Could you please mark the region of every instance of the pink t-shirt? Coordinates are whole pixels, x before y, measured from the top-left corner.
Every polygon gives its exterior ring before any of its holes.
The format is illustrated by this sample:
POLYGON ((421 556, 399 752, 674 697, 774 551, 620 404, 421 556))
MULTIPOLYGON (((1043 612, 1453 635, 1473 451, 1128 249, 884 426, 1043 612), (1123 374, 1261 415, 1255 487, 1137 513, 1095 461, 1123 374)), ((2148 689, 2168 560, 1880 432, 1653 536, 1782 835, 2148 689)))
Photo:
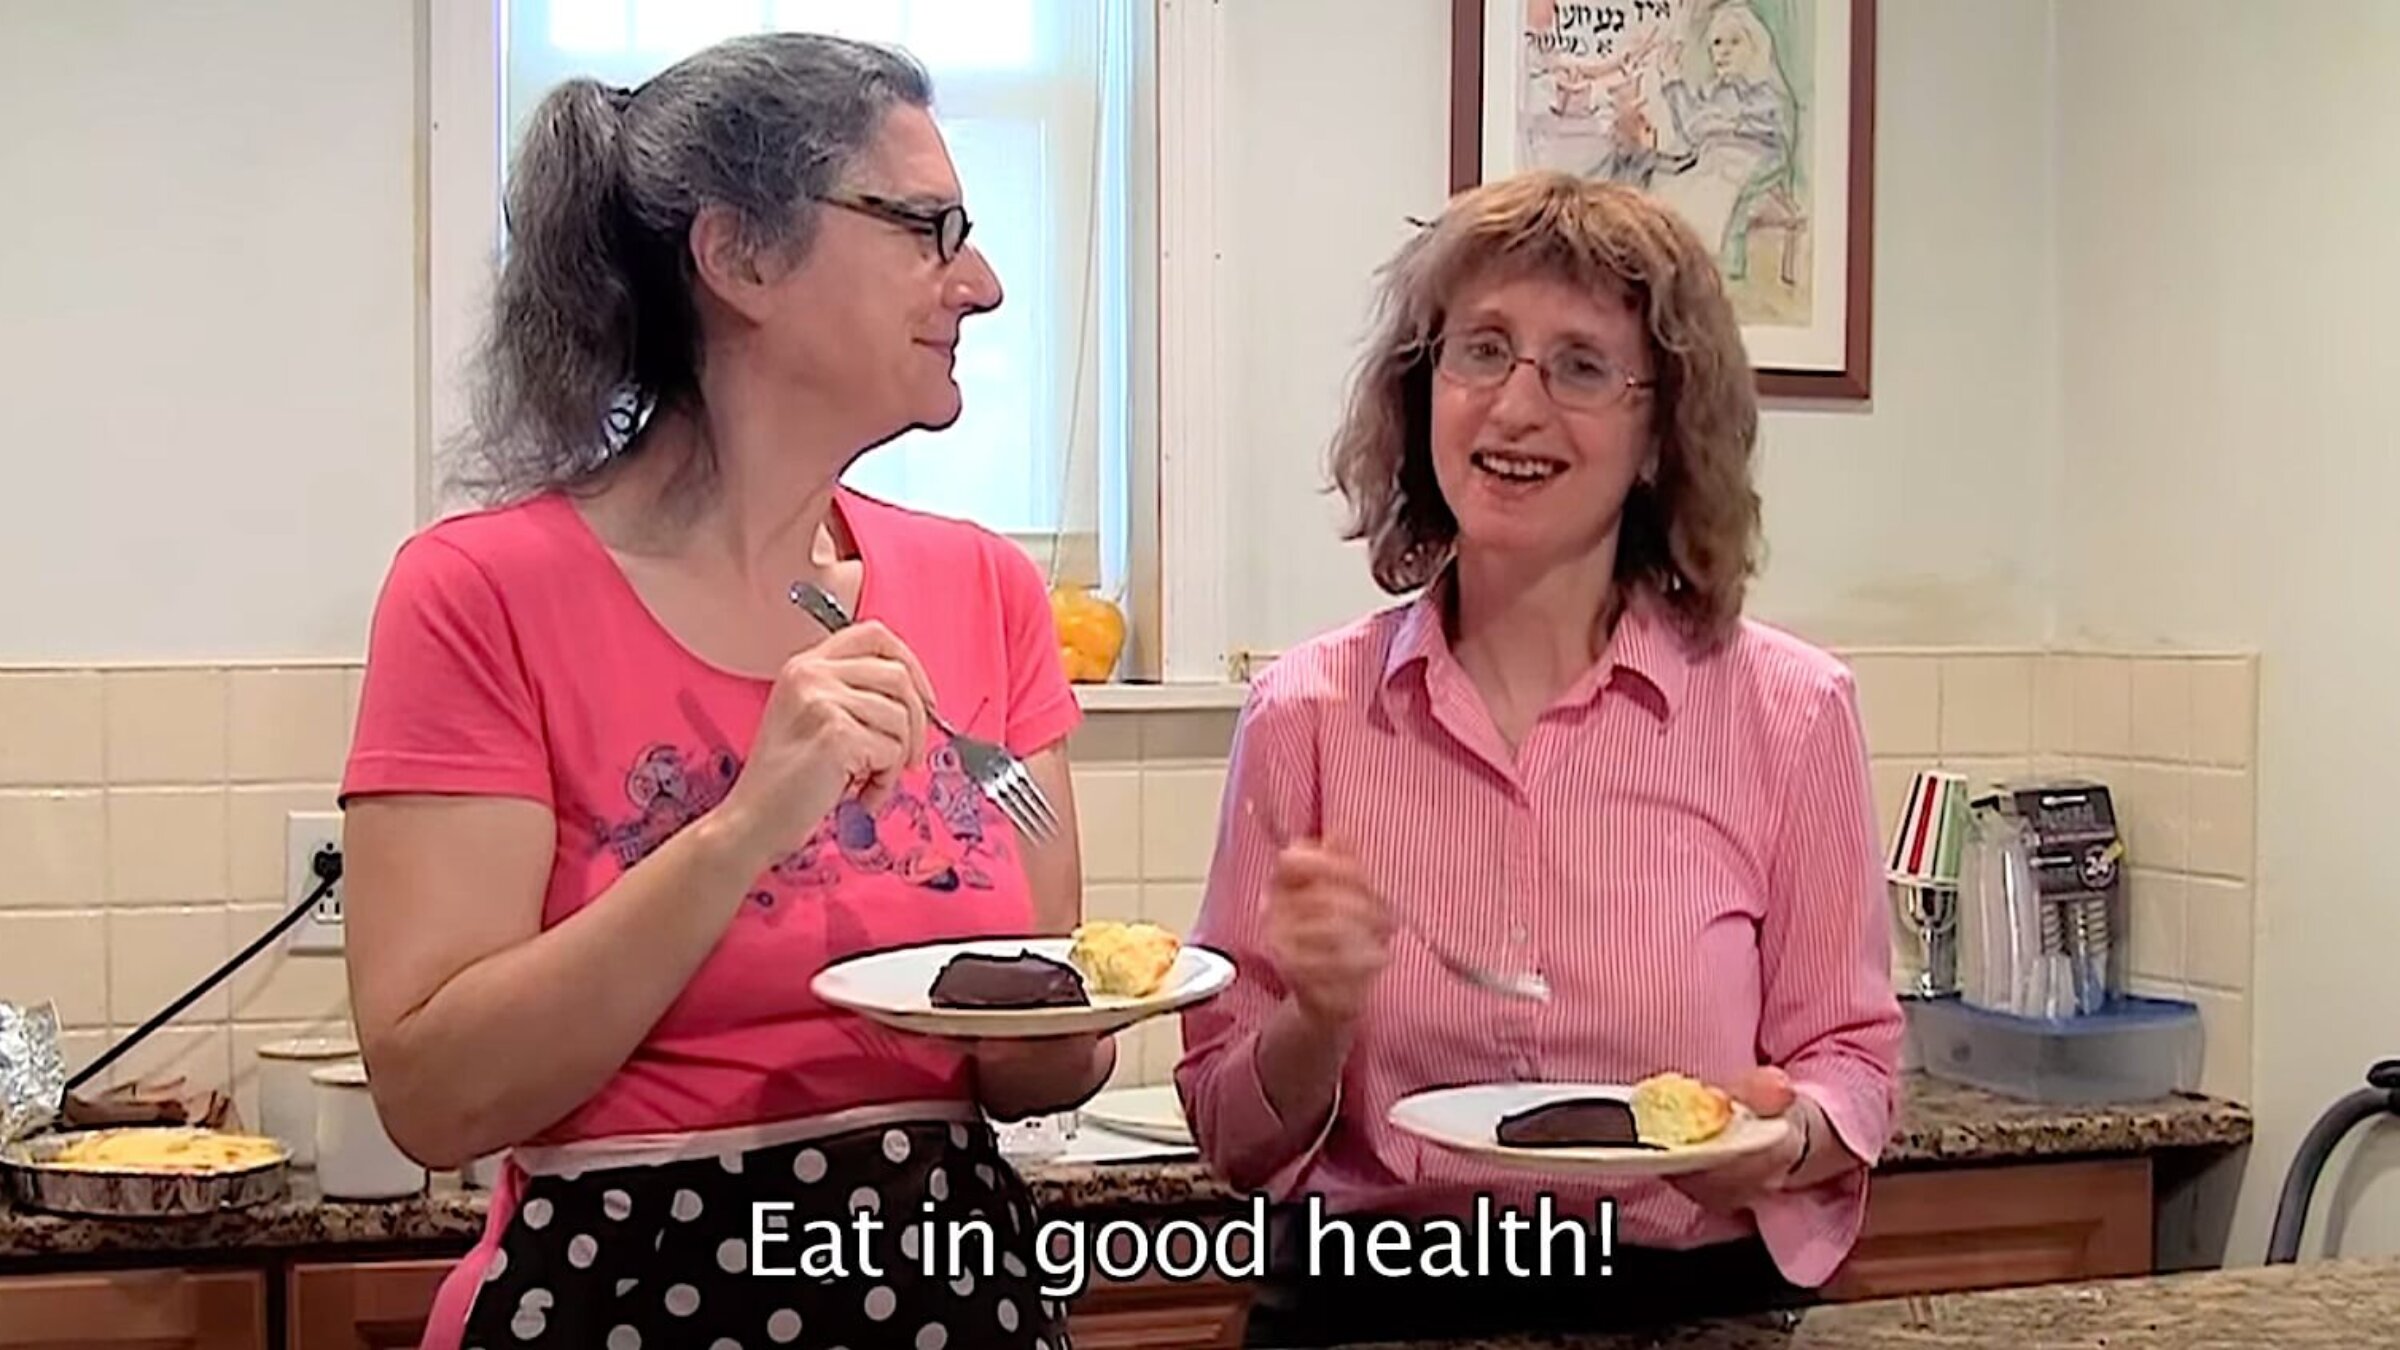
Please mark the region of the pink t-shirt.
MULTIPOLYGON (((427 793, 513 795, 548 805, 557 821, 556 854, 542 910, 545 928, 565 920, 725 794, 749 751, 771 684, 704 663, 660 625, 569 499, 556 493, 435 523, 401 547, 377 606, 344 795, 427 793)), ((939 733, 877 817, 847 799, 802 843, 761 875, 714 951, 623 1067, 596 1095, 531 1144, 702 1130, 811 1116, 860 1105, 966 1098, 970 1085, 961 1057, 933 1041, 890 1032, 812 997, 808 982, 828 962, 861 951, 924 941, 1031 931, 1033 907, 1012 827, 963 774, 939 733)), ((1013 544, 975 526, 910 511, 845 490, 836 499, 864 560, 858 618, 881 620, 917 653, 948 720, 1026 756, 1060 741, 1080 714, 1061 665, 1043 579, 1013 544)))

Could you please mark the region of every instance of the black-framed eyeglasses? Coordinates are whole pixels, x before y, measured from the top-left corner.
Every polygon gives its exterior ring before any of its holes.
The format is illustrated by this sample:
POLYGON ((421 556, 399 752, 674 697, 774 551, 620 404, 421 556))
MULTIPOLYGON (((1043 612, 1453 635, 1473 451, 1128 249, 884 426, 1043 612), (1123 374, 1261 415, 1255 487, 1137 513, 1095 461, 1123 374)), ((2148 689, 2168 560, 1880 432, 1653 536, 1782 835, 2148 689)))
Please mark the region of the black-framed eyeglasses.
POLYGON ((1588 411, 1608 407, 1620 401, 1629 390, 1655 388, 1656 380, 1631 378, 1606 356, 1581 343, 1569 342, 1538 358, 1520 356, 1507 332, 1494 328, 1478 328, 1440 335, 1433 343, 1436 369, 1457 382, 1476 389, 1495 389, 1508 379, 1519 364, 1533 364, 1550 398, 1562 407, 1588 411))
POLYGON ((941 261, 946 263, 954 259, 965 244, 973 224, 962 205, 952 204, 930 210, 871 194, 830 194, 820 200, 907 229, 931 240, 941 261))

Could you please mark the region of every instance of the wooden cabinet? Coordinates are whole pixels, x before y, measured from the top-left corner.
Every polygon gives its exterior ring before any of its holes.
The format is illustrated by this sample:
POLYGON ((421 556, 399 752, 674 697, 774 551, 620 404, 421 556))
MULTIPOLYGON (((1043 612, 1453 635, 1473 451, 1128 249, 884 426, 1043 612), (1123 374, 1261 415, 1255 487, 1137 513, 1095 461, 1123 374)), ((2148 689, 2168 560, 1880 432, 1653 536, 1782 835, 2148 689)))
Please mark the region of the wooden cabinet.
POLYGON ((312 1263, 292 1266, 287 1276, 287 1350, 415 1350, 422 1340, 438 1288, 454 1263, 447 1260, 358 1263, 312 1263))
POLYGON ((1873 1179, 1862 1238, 1824 1293, 1845 1300, 2150 1273, 2153 1262, 2153 1197, 2151 1164, 2147 1156, 1886 1174, 1873 1179))
MULTIPOLYGON (((1174 1242, 1164 1260, 1179 1272, 1201 1271, 1189 1278, 1173 1279, 1153 1269, 1139 1269, 1143 1258, 1124 1242, 1110 1241, 1109 1270, 1139 1270, 1122 1278, 1103 1274, 1069 1304, 1070 1333, 1077 1350, 1233 1350, 1242 1344, 1250 1298, 1249 1288, 1203 1269, 1208 1252, 1183 1241, 1174 1242)), ((1239 1266, 1251 1260, 1250 1243, 1238 1239, 1229 1243, 1228 1257, 1239 1266)), ((1198 1221, 1202 1243, 1213 1243, 1222 1217, 1198 1221)), ((1148 1244, 1159 1241, 1160 1224, 1143 1222, 1148 1244)), ((1109 1234, 1112 1226, 1100 1225, 1097 1232, 1109 1234)), ((1178 1236, 1188 1236, 1192 1230, 1184 1227, 1178 1236)))
MULTIPOLYGON (((300 1264, 290 1268, 287 1279, 287 1350, 415 1350, 423 1338, 436 1293, 452 1263, 438 1260, 300 1264)), ((1077 1350, 1233 1350, 1241 1344, 1248 1301, 1247 1290, 1214 1278, 1180 1282, 1150 1275, 1130 1280, 1098 1282, 1072 1303, 1070 1317, 1077 1350)), ((0 1350, 15 1350, 14 1343, 0 1340, 0 1350)))
POLYGON ((266 1274, 252 1271, 142 1270, 11 1277, 0 1279, 0 1350, 268 1350, 266 1274))
POLYGON ((1242 1345, 1249 1300, 1247 1290, 1217 1280, 1176 1285, 1162 1280, 1152 1284, 1123 1284, 1096 1290, 1071 1307, 1069 1331, 1077 1350, 1231 1350, 1242 1345))

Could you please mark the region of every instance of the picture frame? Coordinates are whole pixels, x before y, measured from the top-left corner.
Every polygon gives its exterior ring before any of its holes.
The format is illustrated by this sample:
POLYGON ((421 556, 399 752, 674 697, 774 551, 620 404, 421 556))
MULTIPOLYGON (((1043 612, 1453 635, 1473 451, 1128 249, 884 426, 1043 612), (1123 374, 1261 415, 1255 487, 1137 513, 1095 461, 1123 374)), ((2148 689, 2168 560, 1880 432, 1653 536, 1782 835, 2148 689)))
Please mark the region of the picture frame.
POLYGON ((1871 395, 1875 89, 1877 0, 1453 0, 1449 188, 1455 193, 1502 174, 1543 165, 1639 185, 1666 199, 1715 249, 1738 313, 1762 397, 1865 401, 1871 395))

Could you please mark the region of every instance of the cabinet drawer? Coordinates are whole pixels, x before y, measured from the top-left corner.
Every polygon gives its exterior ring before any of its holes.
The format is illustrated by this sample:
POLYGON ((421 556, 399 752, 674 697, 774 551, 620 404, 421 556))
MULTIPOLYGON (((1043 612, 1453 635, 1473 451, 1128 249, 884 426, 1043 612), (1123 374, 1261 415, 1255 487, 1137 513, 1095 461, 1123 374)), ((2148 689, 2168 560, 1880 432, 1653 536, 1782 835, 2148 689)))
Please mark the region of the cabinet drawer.
POLYGON ((1823 1291, 1827 1297, 1842 1300, 2150 1273, 2153 1260, 2153 1194, 2151 1164, 2145 1157, 1886 1174, 1872 1179, 1864 1231, 1848 1261, 1823 1291))
POLYGON ((455 1263, 448 1260, 303 1264, 290 1269, 287 1289, 289 1350, 415 1350, 422 1339, 439 1286, 455 1263))
POLYGON ((266 1275, 256 1271, 139 1270, 0 1278, 0 1350, 268 1350, 266 1324, 266 1275))

